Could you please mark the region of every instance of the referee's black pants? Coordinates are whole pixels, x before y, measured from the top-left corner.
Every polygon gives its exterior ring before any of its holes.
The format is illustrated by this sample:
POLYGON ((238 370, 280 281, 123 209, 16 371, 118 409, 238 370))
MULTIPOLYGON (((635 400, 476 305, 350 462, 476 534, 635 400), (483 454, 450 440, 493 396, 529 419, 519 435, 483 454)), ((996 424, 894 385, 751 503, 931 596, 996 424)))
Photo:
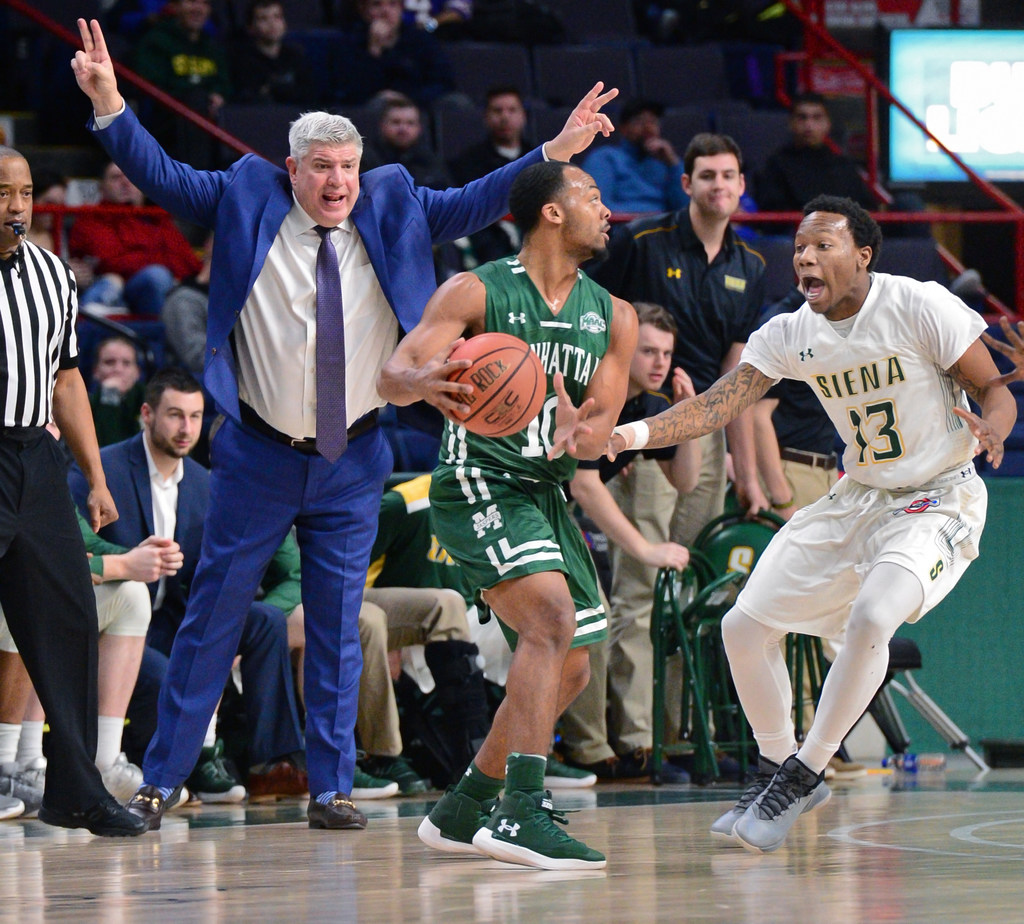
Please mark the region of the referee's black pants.
POLYGON ((11 632, 44 709, 51 730, 44 802, 51 809, 68 812, 86 811, 107 795, 94 762, 97 736, 97 704, 98 620, 86 553, 67 484, 65 463, 55 438, 42 428, 1 428, 0 433, 0 601, 11 632))

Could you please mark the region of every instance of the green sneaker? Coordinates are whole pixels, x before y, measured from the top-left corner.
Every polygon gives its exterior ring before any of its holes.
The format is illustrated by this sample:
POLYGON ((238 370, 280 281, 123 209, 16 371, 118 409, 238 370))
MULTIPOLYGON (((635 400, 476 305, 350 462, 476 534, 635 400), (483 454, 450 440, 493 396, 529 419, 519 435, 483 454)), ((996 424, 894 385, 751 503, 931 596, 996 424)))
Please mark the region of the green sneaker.
POLYGON ((223 741, 218 738, 212 747, 203 747, 198 761, 192 773, 186 781, 188 787, 197 798, 204 803, 238 803, 246 798, 246 789, 228 771, 224 762, 223 741))
POLYGON ((354 771, 353 786, 349 795, 352 800, 368 800, 388 798, 398 793, 400 784, 391 780, 378 778, 367 773, 357 764, 354 771))
POLYGON ((597 775, 590 771, 570 766, 564 763, 552 754, 547 761, 544 779, 544 786, 548 789, 574 789, 591 787, 597 783, 597 775))
POLYGON ((404 795, 420 794, 429 791, 432 787, 431 783, 427 780, 420 778, 402 755, 396 756, 369 755, 359 763, 365 772, 375 777, 396 782, 399 788, 399 794, 404 795))
POLYGON ((550 792, 525 793, 513 792, 505 795, 485 827, 480 829, 473 837, 473 843, 481 852, 501 861, 549 870, 603 869, 606 865, 606 857, 599 852, 572 838, 554 823, 568 824, 564 813, 554 810, 550 792))
POLYGON ((481 852, 474 844, 474 834, 483 829, 494 806, 494 802, 482 803, 449 787, 417 829, 421 841, 431 848, 446 852, 480 856, 481 852))

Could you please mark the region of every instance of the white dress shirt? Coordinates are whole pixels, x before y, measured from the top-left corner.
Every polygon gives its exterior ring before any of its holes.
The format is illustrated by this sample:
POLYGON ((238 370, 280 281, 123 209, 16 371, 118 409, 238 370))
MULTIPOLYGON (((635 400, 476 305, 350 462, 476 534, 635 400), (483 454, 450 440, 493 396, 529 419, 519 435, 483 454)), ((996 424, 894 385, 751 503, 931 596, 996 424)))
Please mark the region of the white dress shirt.
MULTIPOLYGON (((295 438, 316 437, 316 299, 315 268, 320 239, 315 223, 295 201, 282 224, 235 327, 235 343, 240 399, 274 428, 295 438)), ((398 343, 398 322, 383 293, 360 236, 349 218, 330 233, 338 254, 344 310, 346 354, 346 411, 348 424, 385 403, 376 392, 376 382, 383 365, 398 343)))
MULTIPOLYGON (((153 520, 154 536, 173 539, 176 527, 176 509, 178 497, 178 486, 183 477, 184 469, 183 459, 179 459, 173 474, 165 479, 156 466, 150 447, 148 434, 144 434, 143 440, 150 479, 153 510, 153 520)), ((153 604, 154 611, 161 606, 164 598, 166 577, 160 576, 153 604)))

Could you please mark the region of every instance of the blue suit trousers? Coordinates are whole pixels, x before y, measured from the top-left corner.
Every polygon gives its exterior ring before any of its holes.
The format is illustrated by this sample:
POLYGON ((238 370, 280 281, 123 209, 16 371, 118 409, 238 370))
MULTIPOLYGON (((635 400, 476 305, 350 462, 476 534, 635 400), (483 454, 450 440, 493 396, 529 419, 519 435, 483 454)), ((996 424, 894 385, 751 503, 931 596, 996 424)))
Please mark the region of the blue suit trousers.
POLYGON ((186 615, 176 635, 159 703, 158 727, 142 767, 147 784, 175 787, 191 773, 238 646, 246 616, 269 561, 294 523, 300 548, 306 641, 305 660, 306 750, 310 792, 351 792, 355 763, 354 729, 362 659, 358 633, 358 615, 385 480, 393 465, 391 450, 378 426, 349 443, 346 453, 333 465, 318 455, 305 455, 228 419, 215 435, 211 448, 210 496, 199 565, 190 591, 186 615))

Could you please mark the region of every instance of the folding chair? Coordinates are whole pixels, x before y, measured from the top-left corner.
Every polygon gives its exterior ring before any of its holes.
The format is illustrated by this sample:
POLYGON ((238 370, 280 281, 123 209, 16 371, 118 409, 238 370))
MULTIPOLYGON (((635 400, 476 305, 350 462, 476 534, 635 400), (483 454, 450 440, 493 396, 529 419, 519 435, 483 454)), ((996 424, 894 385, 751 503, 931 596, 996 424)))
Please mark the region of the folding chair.
POLYGON ((733 697, 730 703, 721 693, 722 668, 724 659, 719 632, 710 630, 719 625, 722 617, 732 606, 746 577, 745 573, 734 571, 715 578, 701 589, 699 571, 691 565, 682 571, 661 568, 656 578, 651 623, 653 654, 653 698, 651 774, 653 782, 659 783, 661 766, 665 755, 692 752, 695 756, 695 778, 711 779, 718 773, 714 747, 734 744, 744 752, 749 743, 744 722, 733 697), (679 745, 665 745, 666 660, 677 651, 681 652, 683 664, 682 726, 679 745), (712 720, 716 730, 729 729, 736 742, 712 740, 712 720))
POLYGON ((905 727, 895 707, 892 690, 899 692, 943 738, 952 749, 961 751, 983 772, 990 769, 985 760, 971 747, 969 738, 917 683, 910 672, 922 667, 921 653, 916 641, 907 637, 893 637, 889 644, 889 664, 885 679, 867 711, 874 718, 892 751, 897 754, 906 752, 911 743, 905 727), (894 679, 896 674, 902 674, 902 682, 894 679))

